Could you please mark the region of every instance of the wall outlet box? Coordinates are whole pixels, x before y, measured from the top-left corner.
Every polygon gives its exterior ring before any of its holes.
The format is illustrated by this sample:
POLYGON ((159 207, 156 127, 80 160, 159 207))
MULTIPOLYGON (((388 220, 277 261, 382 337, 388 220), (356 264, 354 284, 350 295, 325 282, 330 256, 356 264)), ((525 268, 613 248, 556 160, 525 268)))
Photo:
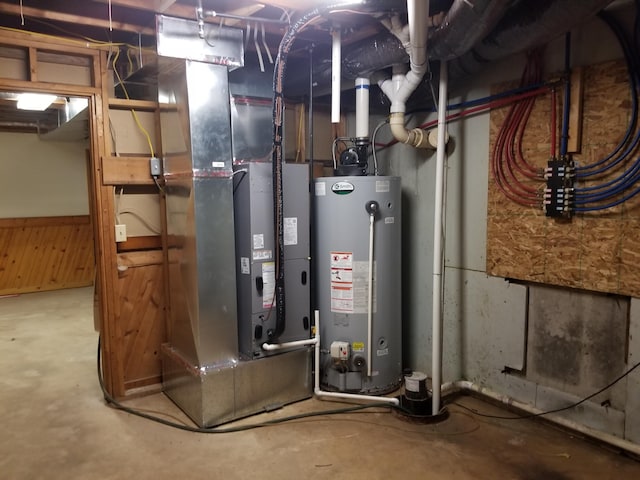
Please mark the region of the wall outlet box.
POLYGON ((120 224, 115 226, 115 241, 118 242, 125 242, 127 239, 126 225, 124 224, 120 224))
POLYGON ((151 157, 150 160, 150 172, 151 176, 156 177, 160 176, 162 172, 161 173, 161 168, 160 159, 156 157, 151 157))

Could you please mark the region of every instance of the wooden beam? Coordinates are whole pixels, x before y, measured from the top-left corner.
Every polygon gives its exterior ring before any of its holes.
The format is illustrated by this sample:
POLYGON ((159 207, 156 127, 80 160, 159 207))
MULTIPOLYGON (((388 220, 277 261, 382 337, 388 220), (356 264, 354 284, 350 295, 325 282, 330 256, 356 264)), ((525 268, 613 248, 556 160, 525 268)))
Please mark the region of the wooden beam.
POLYGON ((150 177, 149 166, 149 157, 122 157, 108 156, 103 159, 102 177, 104 185, 154 185, 153 179, 150 177))
MULTIPOLYGON (((141 251, 157 250, 161 252, 162 244, 162 238, 158 234, 153 236, 127 237, 127 240, 123 242, 118 242, 117 247, 118 253, 141 251)), ((160 265, 162 262, 158 262, 160 265)))
POLYGON ((28 79, 32 82, 38 82, 37 67, 38 60, 37 57, 37 51, 35 47, 29 47, 28 54, 29 62, 29 75, 28 79))
POLYGON ((571 83, 569 121, 569 127, 567 153, 580 153, 581 149, 582 133, 582 126, 583 120, 582 116, 583 108, 583 67, 574 67, 571 72, 570 85, 571 83))
POLYGON ((17 16, 23 14, 23 15, 48 20, 58 21, 73 24, 77 24, 102 28, 112 28, 115 30, 131 32, 146 35, 155 35, 155 29, 129 23, 116 21, 110 22, 108 18, 103 19, 60 12, 38 8, 23 6, 16 4, 9 4, 0 2, 0 13, 5 13, 17 16))
POLYGON ((163 265, 163 252, 159 250, 154 250, 152 251, 145 251, 121 253, 117 255, 118 266, 135 267, 154 265, 163 265))
POLYGON ((131 110, 131 109, 143 111, 154 111, 159 108, 159 104, 153 101, 135 100, 131 100, 115 98, 109 98, 109 107, 115 109, 131 110))

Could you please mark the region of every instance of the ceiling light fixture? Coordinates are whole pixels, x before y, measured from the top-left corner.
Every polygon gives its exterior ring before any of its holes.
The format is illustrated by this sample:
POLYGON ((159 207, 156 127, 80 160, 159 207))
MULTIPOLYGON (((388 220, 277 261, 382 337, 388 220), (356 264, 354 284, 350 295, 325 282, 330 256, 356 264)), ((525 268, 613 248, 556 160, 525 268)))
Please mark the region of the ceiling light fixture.
POLYGON ((47 94, 29 93, 23 93, 18 96, 17 109, 28 110, 43 111, 47 109, 56 99, 56 95, 47 94))

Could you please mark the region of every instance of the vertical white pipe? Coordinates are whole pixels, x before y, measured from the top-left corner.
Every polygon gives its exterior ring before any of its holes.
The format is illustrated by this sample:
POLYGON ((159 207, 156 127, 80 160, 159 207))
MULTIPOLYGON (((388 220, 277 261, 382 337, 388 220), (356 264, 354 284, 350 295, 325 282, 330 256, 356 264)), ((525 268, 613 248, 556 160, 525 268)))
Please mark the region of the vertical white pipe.
POLYGON ((340 106, 341 84, 341 33, 339 28, 334 28, 331 33, 332 37, 332 88, 331 93, 332 97, 331 106, 331 123, 340 123, 340 106))
POLYGON ((356 138, 364 138, 369 136, 369 89, 370 83, 368 78, 357 77, 355 81, 356 97, 356 138))
POLYGON ((368 266, 369 270, 368 277, 368 292, 367 325, 367 376, 372 377, 372 331, 373 300, 374 252, 374 235, 375 211, 369 214, 369 251, 368 266))
POLYGON ((434 244, 433 263, 433 280, 432 301, 433 305, 432 318, 432 415, 439 414, 440 409, 442 376, 442 310, 443 288, 442 275, 444 259, 443 228, 446 203, 445 204, 444 189, 446 146, 446 112, 448 89, 447 63, 443 61, 440 65, 440 72, 438 106, 438 140, 436 156, 436 174, 433 240, 434 244))

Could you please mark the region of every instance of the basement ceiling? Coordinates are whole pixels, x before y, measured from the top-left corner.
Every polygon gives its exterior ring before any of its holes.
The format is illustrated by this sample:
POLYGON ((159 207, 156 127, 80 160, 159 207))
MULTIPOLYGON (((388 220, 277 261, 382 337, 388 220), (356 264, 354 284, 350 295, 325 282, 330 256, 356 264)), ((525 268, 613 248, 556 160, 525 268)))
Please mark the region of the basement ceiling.
MULTIPOLYGON (((196 20, 196 9, 200 1, 204 10, 244 18, 221 20, 220 16, 206 18, 207 22, 217 24, 221 22, 255 32, 257 26, 264 25, 266 42, 274 55, 287 27, 287 20, 294 20, 315 7, 327 4, 327 0, 146 0, 88 0, 80 1, 58 0, 0 0, 0 26, 62 36, 91 38, 99 41, 124 43, 154 49, 156 15, 160 14, 196 20)), ((430 14, 447 13, 443 22, 431 30, 429 44, 430 59, 448 60, 451 81, 477 72, 482 66, 498 59, 545 43, 584 21, 609 4, 611 0, 430 0, 430 14)), ((291 98, 302 99, 308 94, 309 76, 309 51, 312 46, 314 82, 320 86, 314 90, 314 96, 324 95, 330 74, 330 30, 339 25, 342 32, 343 54, 343 81, 352 81, 355 75, 370 74, 408 60, 402 44, 374 16, 341 11, 341 13, 325 17, 314 23, 299 34, 289 56, 288 70, 297 72, 288 78, 285 93, 291 98)), ((402 0, 366 0, 365 6, 383 14, 391 12, 400 13, 401 22, 406 21, 406 2, 402 0)), ((412 96, 430 102, 431 96, 429 87, 424 82, 412 96)), ((255 63, 257 50, 253 41, 246 41, 247 58, 255 63)), ((384 95, 372 95, 372 102, 386 108, 384 95)), ((147 84, 154 82, 151 76, 147 84)))

